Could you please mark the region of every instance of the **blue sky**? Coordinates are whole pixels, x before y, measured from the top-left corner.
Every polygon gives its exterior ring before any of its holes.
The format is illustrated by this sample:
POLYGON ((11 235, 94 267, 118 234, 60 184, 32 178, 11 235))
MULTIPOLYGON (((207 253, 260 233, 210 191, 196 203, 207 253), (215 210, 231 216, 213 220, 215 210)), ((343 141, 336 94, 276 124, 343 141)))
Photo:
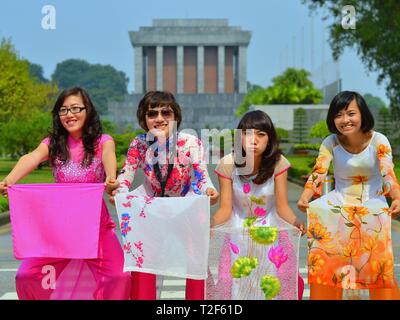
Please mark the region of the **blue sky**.
MULTIPOLYGON (((304 67, 309 70, 311 65, 311 21, 314 25, 314 66, 329 65, 331 58, 331 51, 327 42, 323 43, 328 38, 327 23, 323 23, 321 14, 311 19, 307 5, 301 5, 301 0, 204 0, 200 1, 190 0, 118 0, 114 1, 96 0, 33 0, 29 1, 19 0, 2 0, 0 4, 0 38, 10 37, 20 56, 43 66, 46 78, 50 78, 58 62, 71 58, 80 58, 92 63, 109 64, 126 73, 129 78, 128 92, 132 92, 134 74, 133 49, 129 40, 128 31, 136 31, 142 26, 150 26, 153 19, 172 18, 221 18, 228 19, 231 26, 238 26, 253 33, 248 50, 248 80, 252 83, 264 86, 271 84, 271 79, 280 73, 287 66, 304 67), (53 5, 56 10, 56 30, 44 30, 41 25, 43 15, 41 8, 46 5, 53 5), (304 29, 304 47, 302 43, 302 29, 304 29)), ((343 89, 358 91, 363 94, 370 93, 379 97, 388 102, 383 85, 377 85, 377 73, 368 73, 354 49, 346 49, 340 60, 340 71, 343 89)), ((333 71, 327 75, 328 79, 333 76, 333 71)))

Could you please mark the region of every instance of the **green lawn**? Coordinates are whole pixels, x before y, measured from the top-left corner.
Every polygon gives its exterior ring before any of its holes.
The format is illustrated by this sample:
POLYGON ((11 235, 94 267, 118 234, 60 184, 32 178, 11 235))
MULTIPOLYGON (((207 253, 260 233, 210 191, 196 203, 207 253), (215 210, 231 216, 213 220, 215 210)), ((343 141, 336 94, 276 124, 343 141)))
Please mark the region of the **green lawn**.
MULTIPOLYGON (((54 180, 51 169, 47 166, 43 167, 43 168, 35 170, 18 182, 23 184, 36 183, 49 183, 54 182, 54 180)), ((2 181, 9 173, 15 165, 17 161, 11 160, 0 160, 0 181, 2 181)), ((7 211, 8 209, 8 201, 4 197, 0 196, 0 212, 7 211)))
MULTIPOLYGON (((19 183, 25 184, 32 183, 49 183, 54 182, 54 178, 53 178, 51 169, 47 166, 44 167, 40 169, 36 169, 27 176, 18 182, 19 183)), ((0 181, 4 179, 12 169, 15 165, 17 161, 11 160, 0 160, 0 181)))

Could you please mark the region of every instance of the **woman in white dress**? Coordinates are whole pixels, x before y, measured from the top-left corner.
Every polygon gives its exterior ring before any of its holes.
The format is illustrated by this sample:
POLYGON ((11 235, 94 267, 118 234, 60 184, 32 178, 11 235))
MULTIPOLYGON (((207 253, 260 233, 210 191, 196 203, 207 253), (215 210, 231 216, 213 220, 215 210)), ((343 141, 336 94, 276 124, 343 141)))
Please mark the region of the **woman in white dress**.
POLYGON ((208 286, 208 297, 223 299, 301 299, 304 287, 304 283, 298 273, 298 265, 297 248, 290 242, 293 237, 298 244, 300 233, 299 228, 304 230, 304 226, 298 220, 288 204, 287 185, 287 174, 290 164, 280 151, 276 132, 272 122, 267 114, 261 111, 254 111, 246 113, 237 127, 241 130, 241 141, 243 146, 239 151, 224 157, 216 169, 219 180, 221 201, 219 210, 214 215, 211 223, 212 227, 224 226, 214 229, 213 236, 223 233, 225 235, 219 262, 219 283, 213 289, 213 285, 208 286), (242 272, 247 262, 250 266, 251 272, 242 272), (245 164, 239 165, 241 155, 245 160, 245 164), (296 289, 299 282, 299 290, 296 289))
POLYGON ((355 92, 345 91, 338 94, 331 102, 327 117, 327 125, 332 134, 322 142, 316 163, 298 203, 299 209, 308 213, 308 254, 310 294, 310 299, 342 299, 342 289, 369 289, 370 299, 399 299, 399 291, 394 276, 394 266, 391 235, 391 218, 400 213, 400 188, 394 173, 391 149, 388 139, 382 134, 373 130, 374 119, 363 97, 355 92), (333 162, 335 182, 335 190, 309 203, 313 196, 321 196, 323 182, 327 174, 331 162, 333 162), (389 209, 385 196, 390 196, 393 200, 389 209))

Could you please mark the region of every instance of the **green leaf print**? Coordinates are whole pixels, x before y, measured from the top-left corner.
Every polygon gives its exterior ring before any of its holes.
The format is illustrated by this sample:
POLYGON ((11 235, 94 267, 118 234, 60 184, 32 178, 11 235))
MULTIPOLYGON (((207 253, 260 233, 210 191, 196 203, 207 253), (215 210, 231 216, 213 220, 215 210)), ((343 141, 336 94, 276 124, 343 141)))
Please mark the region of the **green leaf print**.
POLYGON ((281 285, 279 279, 272 275, 264 275, 261 280, 260 286, 263 292, 264 292, 265 298, 266 300, 270 300, 276 296, 281 290, 281 285))
POLYGON ((261 198, 257 197, 253 195, 249 197, 250 201, 258 205, 264 205, 266 204, 264 200, 261 198))
POLYGON ((257 227, 253 226, 251 227, 250 228, 250 237, 256 242, 260 244, 265 244, 269 245, 273 243, 277 240, 278 233, 278 229, 275 227, 257 227))
POLYGON ((250 228, 254 223, 256 221, 257 217, 249 217, 245 218, 245 219, 243 223, 243 227, 246 228, 250 228))
POLYGON ((335 273, 332 278, 333 283, 336 285, 337 283, 337 278, 335 273))
POLYGON ((240 258, 236 259, 232 266, 230 270, 230 272, 233 278, 239 278, 249 276, 253 270, 257 267, 258 263, 258 258, 256 257, 238 257, 240 258))

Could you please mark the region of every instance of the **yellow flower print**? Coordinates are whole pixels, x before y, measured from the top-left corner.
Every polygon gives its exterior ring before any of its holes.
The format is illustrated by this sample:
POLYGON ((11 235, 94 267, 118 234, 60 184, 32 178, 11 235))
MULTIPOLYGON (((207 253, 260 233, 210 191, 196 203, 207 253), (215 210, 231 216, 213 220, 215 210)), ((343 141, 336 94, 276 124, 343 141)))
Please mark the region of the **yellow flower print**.
POLYGON ((368 208, 359 206, 346 206, 342 208, 349 214, 348 217, 350 221, 355 221, 355 219, 354 219, 356 215, 361 218, 361 217, 366 215, 370 212, 368 212, 368 208))
POLYGON ((378 146, 377 157, 380 161, 386 154, 390 154, 391 153, 391 149, 390 147, 383 144, 381 144, 378 146))
POLYGON ((317 157, 316 163, 313 168, 313 172, 319 174, 324 174, 329 170, 323 166, 322 161, 323 159, 324 161, 324 157, 319 157, 318 159, 317 157))
POLYGON ((313 276, 315 276, 325 263, 324 259, 318 254, 310 253, 308 257, 308 261, 309 273, 313 276))
POLYGON ((374 250, 378 247, 378 244, 376 239, 372 237, 369 237, 364 243, 362 249, 368 252, 370 252, 374 250))
POLYGON ((308 230, 308 238, 310 239, 314 239, 317 241, 325 243, 332 241, 331 234, 330 232, 327 232, 327 227, 324 227, 321 223, 317 222, 318 223, 310 223, 308 230))
POLYGON ((316 220, 318 219, 318 215, 314 213, 310 212, 308 214, 308 219, 312 220, 316 220))
POLYGON ((353 185, 360 184, 367 182, 368 182, 368 177, 366 176, 350 176, 349 178, 353 180, 353 185))
POLYGON ((372 261, 371 264, 372 271, 377 275, 377 280, 382 279, 383 281, 392 280, 394 275, 394 267, 393 260, 391 259, 387 259, 385 260, 378 261, 376 260, 372 261))
POLYGON ((304 187, 304 188, 309 189, 313 189, 313 182, 311 181, 307 181, 304 187))
POLYGON ((353 243, 351 243, 343 247, 343 256, 347 258, 352 258, 358 255, 359 255, 359 250, 356 248, 355 247, 353 243))

